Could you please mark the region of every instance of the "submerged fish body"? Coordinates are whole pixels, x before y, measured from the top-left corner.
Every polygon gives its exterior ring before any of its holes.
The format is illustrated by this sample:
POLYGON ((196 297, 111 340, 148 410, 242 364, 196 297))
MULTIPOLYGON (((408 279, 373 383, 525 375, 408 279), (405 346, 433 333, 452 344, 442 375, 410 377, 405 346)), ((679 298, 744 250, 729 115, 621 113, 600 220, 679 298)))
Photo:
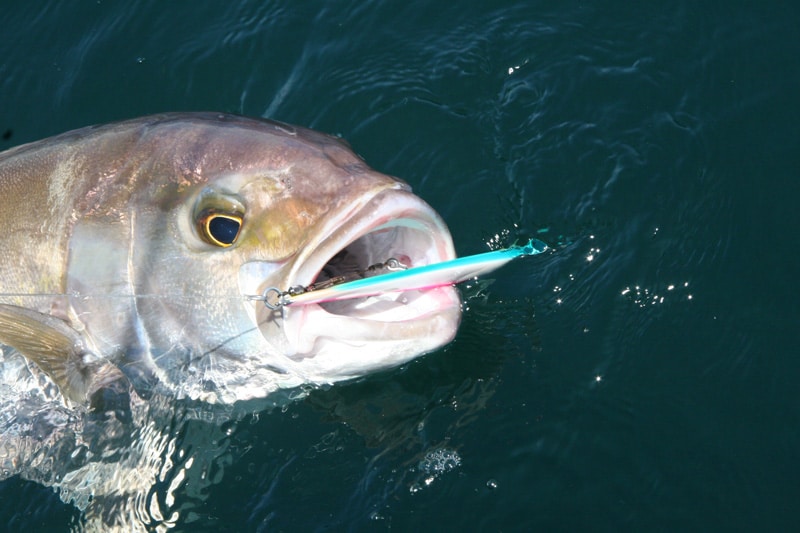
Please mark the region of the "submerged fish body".
POLYGON ((0 153, 0 216, 7 253, 0 257, 0 343, 14 348, 50 377, 71 402, 86 402, 95 391, 118 379, 128 379, 135 389, 163 388, 180 396, 219 404, 263 397, 279 389, 335 382, 398 365, 451 341, 460 319, 460 300, 452 287, 402 292, 344 302, 271 310, 255 298, 268 288, 306 285, 347 268, 362 269, 391 257, 400 257, 411 266, 422 266, 454 258, 453 243, 442 219, 401 181, 372 170, 338 138, 279 123, 221 114, 188 113, 159 115, 103 126, 86 128, 0 153))

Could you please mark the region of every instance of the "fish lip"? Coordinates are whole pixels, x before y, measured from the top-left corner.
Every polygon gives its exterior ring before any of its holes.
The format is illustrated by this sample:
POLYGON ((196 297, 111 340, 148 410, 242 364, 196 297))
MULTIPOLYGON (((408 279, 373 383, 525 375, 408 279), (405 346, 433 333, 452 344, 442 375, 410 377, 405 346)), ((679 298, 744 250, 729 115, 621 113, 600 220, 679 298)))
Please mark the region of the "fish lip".
MULTIPOLYGON (((428 248, 424 256, 408 257, 412 262, 411 266, 419 266, 454 259, 456 256, 449 231, 439 215, 426 203, 415 195, 403 189, 384 189, 355 207, 347 210, 332 219, 333 230, 306 248, 306 254, 299 256, 286 277, 294 286, 298 285, 307 286, 315 280, 324 266, 329 263, 334 256, 361 238, 379 231, 405 228, 408 232, 426 232, 431 239, 433 246, 428 248)), ((384 261, 390 258, 374 256, 365 262, 371 264, 384 261)))
MULTIPOLYGON (((426 202, 399 186, 392 189, 384 189, 331 218, 330 229, 299 255, 285 278, 291 286, 306 286, 315 281, 322 270, 339 252, 364 242, 365 257, 360 258, 360 268, 389 259, 389 253, 402 255, 408 266, 415 267, 450 260, 456 257, 450 233, 441 217, 426 202), (369 249, 372 244, 380 250, 369 249)), ((425 291, 410 291, 396 293, 398 297, 414 292, 415 303, 402 309, 403 304, 396 304, 397 312, 373 316, 368 313, 355 314, 331 312, 323 303, 283 307, 284 332, 295 357, 316 356, 322 347, 316 341, 322 337, 324 343, 352 346, 374 340, 397 344, 396 353, 403 342, 417 343, 417 353, 404 355, 404 360, 382 366, 394 366, 440 346, 452 340, 460 320, 460 298, 454 287, 445 286, 425 291), (336 327, 323 328, 322 322, 336 323, 336 327), (425 342, 412 338, 416 335, 429 337, 425 342)))

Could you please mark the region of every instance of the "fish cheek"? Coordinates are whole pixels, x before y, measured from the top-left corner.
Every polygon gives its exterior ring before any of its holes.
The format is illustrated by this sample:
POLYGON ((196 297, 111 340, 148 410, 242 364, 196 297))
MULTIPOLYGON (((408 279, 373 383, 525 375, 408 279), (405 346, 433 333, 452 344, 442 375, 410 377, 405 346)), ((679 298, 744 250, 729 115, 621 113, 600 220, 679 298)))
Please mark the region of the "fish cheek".
POLYGON ((260 258, 273 261, 284 259, 294 254, 308 243, 319 219, 326 209, 321 205, 297 199, 287 198, 275 203, 258 213, 250 213, 246 216, 245 225, 247 229, 246 233, 239 242, 240 246, 259 251, 260 258))

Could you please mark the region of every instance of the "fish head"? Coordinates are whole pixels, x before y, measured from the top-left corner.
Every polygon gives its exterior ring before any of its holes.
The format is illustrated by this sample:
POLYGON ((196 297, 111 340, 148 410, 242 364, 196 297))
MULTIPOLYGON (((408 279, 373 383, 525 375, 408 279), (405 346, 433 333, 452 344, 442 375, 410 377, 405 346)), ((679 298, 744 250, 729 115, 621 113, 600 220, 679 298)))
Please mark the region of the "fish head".
POLYGON ((128 198, 111 213, 99 217, 86 205, 73 236, 85 244, 73 244, 71 276, 75 293, 84 294, 105 284, 104 293, 132 291, 134 308, 118 305, 107 313, 87 312, 91 297, 75 304, 77 315, 86 317, 87 330, 96 334, 99 345, 139 346, 125 354, 121 368, 146 367, 186 396, 214 402, 230 402, 266 396, 277 389, 338 382, 400 365, 448 343, 455 336, 461 313, 459 296, 453 286, 398 292, 344 301, 270 308, 262 299, 271 289, 281 291, 358 271, 395 257, 408 266, 421 266, 455 258, 451 236, 440 216, 402 181, 372 170, 341 139, 275 122, 223 115, 166 117, 145 129, 126 150, 128 198), (118 219, 122 233, 103 237, 103 219, 118 219))

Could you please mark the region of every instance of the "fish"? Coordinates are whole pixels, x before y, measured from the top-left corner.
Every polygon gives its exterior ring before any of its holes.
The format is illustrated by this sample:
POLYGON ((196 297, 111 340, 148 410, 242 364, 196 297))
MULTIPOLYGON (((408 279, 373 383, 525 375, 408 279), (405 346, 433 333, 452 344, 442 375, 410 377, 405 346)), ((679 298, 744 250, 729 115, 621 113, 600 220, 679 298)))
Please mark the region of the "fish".
POLYGON ((340 138, 284 123, 229 114, 196 112, 161 114, 81 129, 13 148, 0 154, 0 224, 5 252, 0 258, 0 344, 4 345, 4 365, 17 353, 24 359, 26 367, 57 387, 67 406, 93 406, 108 396, 107 391, 129 388, 137 395, 162 394, 215 404, 233 404, 304 386, 323 386, 396 367, 448 344, 455 336, 461 317, 461 298, 452 286, 393 292, 346 300, 270 308, 257 297, 271 287, 305 286, 352 273, 393 258, 412 268, 456 259, 451 235, 443 219, 402 180, 373 170, 340 138))

